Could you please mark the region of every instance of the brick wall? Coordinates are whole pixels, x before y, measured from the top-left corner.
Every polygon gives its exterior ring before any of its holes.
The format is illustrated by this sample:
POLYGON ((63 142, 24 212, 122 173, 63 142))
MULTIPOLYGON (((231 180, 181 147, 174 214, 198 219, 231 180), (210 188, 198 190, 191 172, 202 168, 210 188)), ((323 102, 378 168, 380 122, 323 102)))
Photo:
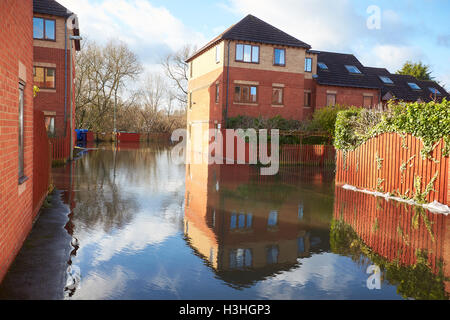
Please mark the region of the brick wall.
POLYGON ((327 104, 327 92, 332 92, 336 93, 336 102, 337 104, 357 106, 363 106, 363 98, 364 94, 373 95, 373 103, 376 105, 379 101, 379 91, 376 89, 369 89, 355 88, 334 86, 320 85, 316 86, 315 104, 316 108, 324 108, 327 104))
POLYGON ((1 0, 0 5, 0 38, 2 39, 0 47, 0 180, 0 281, 1 281, 31 228, 33 219, 32 209, 33 157, 33 86, 32 61, 33 57, 32 22, 33 10, 31 1, 1 0), (20 185, 18 183, 18 133, 19 81, 25 82, 24 103, 24 174, 30 179, 20 185))
MULTIPOLYGON (((41 89, 35 100, 35 109, 45 112, 56 112, 55 123, 56 134, 59 136, 64 135, 64 128, 65 102, 64 104, 65 96, 65 88, 64 84, 65 78, 65 66, 64 62, 65 56, 65 49, 59 49, 34 46, 34 65, 53 66, 56 68, 56 89, 41 89)), ((68 53, 67 58, 67 66, 68 70, 67 75, 67 108, 69 113, 70 76, 69 69, 70 58, 68 53)))
POLYGON ((266 118, 270 118, 279 115, 284 118, 289 119, 303 119, 304 107, 304 77, 302 74, 294 73, 258 70, 250 70, 243 68, 230 68, 229 89, 229 100, 228 117, 235 117, 239 115, 245 115, 253 117, 262 116, 266 118), (235 81, 243 81, 258 82, 258 101, 257 105, 239 104, 234 103, 234 93, 235 81), (272 106, 272 92, 273 84, 280 84, 284 85, 284 106, 272 106))

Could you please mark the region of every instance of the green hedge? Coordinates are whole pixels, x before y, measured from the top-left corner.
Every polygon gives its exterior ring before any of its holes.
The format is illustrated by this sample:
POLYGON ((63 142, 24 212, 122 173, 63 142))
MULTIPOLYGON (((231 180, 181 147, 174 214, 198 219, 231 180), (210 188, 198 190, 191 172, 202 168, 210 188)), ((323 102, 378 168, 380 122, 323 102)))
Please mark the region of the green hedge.
POLYGON ((391 132, 395 132, 399 134, 410 134, 422 140, 424 147, 422 157, 428 157, 438 141, 443 138, 446 143, 443 150, 444 155, 448 156, 450 147, 450 102, 444 99, 441 103, 432 102, 426 103, 389 103, 387 111, 384 112, 353 107, 338 113, 335 128, 335 148, 343 150, 352 150, 362 144, 369 139, 383 133, 391 132))

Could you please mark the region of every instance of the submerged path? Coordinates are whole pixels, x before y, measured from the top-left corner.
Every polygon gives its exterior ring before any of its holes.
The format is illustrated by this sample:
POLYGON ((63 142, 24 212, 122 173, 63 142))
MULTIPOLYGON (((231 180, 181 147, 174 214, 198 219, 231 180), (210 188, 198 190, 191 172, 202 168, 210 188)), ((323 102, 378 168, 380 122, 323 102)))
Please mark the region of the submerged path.
POLYGON ((68 233, 65 227, 69 220, 68 216, 70 211, 67 205, 63 203, 61 197, 63 192, 55 190, 51 196, 51 206, 47 208, 42 208, 38 219, 20 251, 0 286, 0 299, 33 299, 51 300, 62 299, 64 295, 64 287, 66 283, 66 272, 72 247, 71 242, 72 237, 68 233))

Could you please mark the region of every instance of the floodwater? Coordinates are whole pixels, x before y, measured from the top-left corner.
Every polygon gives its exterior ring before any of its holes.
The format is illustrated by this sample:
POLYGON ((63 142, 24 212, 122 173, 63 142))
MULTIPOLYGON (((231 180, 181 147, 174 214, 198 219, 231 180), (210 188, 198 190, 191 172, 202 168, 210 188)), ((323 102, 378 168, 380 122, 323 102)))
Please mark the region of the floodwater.
POLYGON ((67 260, 70 265, 68 287, 60 289, 67 299, 409 299, 448 299, 450 289, 450 218, 418 208, 335 187, 333 170, 316 167, 283 167, 277 176, 259 176, 259 168, 242 165, 180 165, 173 162, 169 145, 153 144, 149 145, 122 145, 115 149, 110 145, 100 145, 67 167, 53 169, 56 188, 64 191, 63 201, 71 208, 68 226, 73 250, 67 260))

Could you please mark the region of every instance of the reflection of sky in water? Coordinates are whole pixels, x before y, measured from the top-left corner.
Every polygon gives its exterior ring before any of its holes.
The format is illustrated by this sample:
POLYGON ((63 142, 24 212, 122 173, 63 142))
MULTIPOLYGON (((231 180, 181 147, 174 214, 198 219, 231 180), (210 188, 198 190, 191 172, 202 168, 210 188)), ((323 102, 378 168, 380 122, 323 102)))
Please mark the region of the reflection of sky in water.
MULTIPOLYGON (((250 284, 239 288, 230 285, 209 266, 217 253, 208 249, 208 256, 202 258, 184 237, 183 228, 185 185, 185 167, 172 164, 166 150, 155 152, 150 156, 141 150, 143 161, 132 161, 134 151, 122 151, 117 155, 115 184, 118 192, 112 196, 107 193, 114 188, 111 175, 101 184, 106 191, 104 198, 92 194, 98 186, 98 178, 87 177, 77 172, 74 217, 75 230, 74 235, 80 242, 80 247, 72 262, 81 269, 81 282, 72 299, 382 299, 398 299, 395 287, 383 282, 381 290, 368 290, 366 286, 366 264, 359 264, 346 257, 329 252, 329 239, 321 237, 323 233, 311 231, 290 241, 296 246, 295 252, 303 257, 293 261, 289 268, 266 274, 250 284), (132 205, 132 210, 125 213, 124 223, 118 223, 116 208, 126 211, 127 207, 122 207, 113 201, 132 205), (101 216, 90 223, 91 216, 84 215, 89 209, 89 215, 95 215, 97 206, 101 216), (112 202, 110 212, 102 201, 112 202), (126 153, 123 159, 120 153, 126 153)), ((303 223, 312 222, 308 212, 308 206, 322 197, 326 188, 319 184, 315 187, 307 184, 304 199, 294 199, 292 208, 295 219, 303 223), (319 190, 313 200, 309 199, 315 188, 319 190)), ((256 258, 253 251, 246 247, 238 247, 224 252, 228 257, 227 267, 237 272, 249 272, 256 258)), ((86 174, 95 168, 102 167, 106 176, 114 163, 112 151, 102 150, 93 158, 93 153, 82 159, 86 174), (107 154, 98 156, 101 151, 107 154)), ((244 232, 255 224, 258 214, 254 212, 230 211, 231 222, 226 225, 236 232, 244 232)), ((268 265, 277 266, 282 244, 265 245, 265 258, 268 265)), ((267 207, 267 224, 272 228, 283 222, 283 213, 267 207)), ((332 202, 328 212, 313 212, 320 217, 317 221, 331 220, 333 207, 332 202)), ((220 219, 221 212, 214 210, 214 220, 220 219)), ((222 183, 219 192, 213 183, 213 189, 220 193, 224 188, 222 183)), ((301 198, 302 192, 296 193, 301 198)))

